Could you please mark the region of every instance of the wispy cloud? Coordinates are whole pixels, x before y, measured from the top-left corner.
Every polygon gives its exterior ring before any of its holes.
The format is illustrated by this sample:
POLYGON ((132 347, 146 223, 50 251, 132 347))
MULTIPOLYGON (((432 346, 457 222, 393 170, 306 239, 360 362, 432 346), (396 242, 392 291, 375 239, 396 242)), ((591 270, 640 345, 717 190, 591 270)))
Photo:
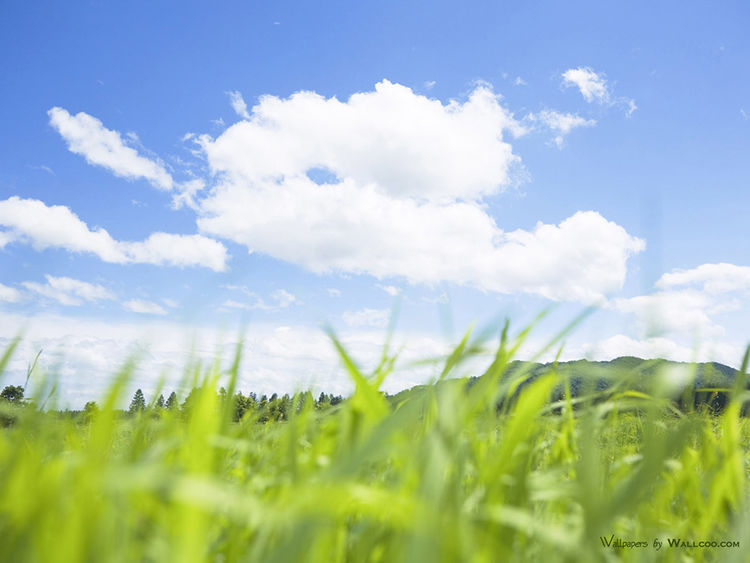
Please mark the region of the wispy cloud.
POLYGON ((116 175, 128 179, 145 179, 158 189, 171 190, 174 186, 173 178, 161 162, 149 159, 139 154, 138 151, 126 144, 119 132, 107 129, 100 120, 84 112, 72 115, 63 108, 53 107, 48 112, 50 123, 66 141, 71 152, 81 155, 91 164, 106 168, 116 175))
POLYGON ((377 284, 377 287, 381 289, 387 293, 389 295, 393 297, 397 296, 401 293, 401 289, 395 286, 391 285, 387 285, 377 284))
POLYGON ((246 120, 250 119, 246 102, 239 91, 231 91, 227 92, 228 97, 229 95, 231 105, 236 114, 246 120))
POLYGON ((268 301, 261 298, 255 293, 244 287, 228 285, 230 286, 224 286, 228 289, 241 291, 248 298, 243 300, 229 299, 223 302, 222 307, 227 308, 250 310, 272 311, 286 308, 292 305, 301 303, 296 296, 283 289, 278 289, 272 292, 268 301))
POLYGON ((598 73, 589 67, 580 67, 566 70, 562 75, 564 87, 576 87, 587 102, 608 106, 619 106, 624 108, 626 115, 630 116, 637 108, 635 100, 625 97, 615 97, 611 88, 608 84, 605 73, 598 73))
POLYGON ((43 171, 50 175, 55 176, 55 172, 49 166, 43 165, 28 165, 29 168, 33 170, 38 170, 43 171))
POLYGON ((63 305, 70 306, 74 306, 81 305, 85 302, 94 302, 102 300, 112 300, 116 299, 115 294, 101 285, 86 282, 66 277, 55 277, 48 275, 44 275, 48 283, 45 284, 29 281, 21 283, 25 288, 44 297, 50 298, 63 305))
POLYGON ((552 141, 555 146, 560 149, 564 146, 564 139, 573 129, 581 127, 591 127, 597 124, 594 119, 586 119, 576 114, 562 113, 552 110, 544 110, 540 112, 528 114, 525 119, 549 129, 556 134, 552 141))
POLYGON ((0 302, 13 303, 17 303, 23 299, 23 294, 18 290, 0 283, 0 302))
POLYGON ((203 266, 218 271, 226 269, 227 251, 223 244, 202 235, 183 235, 158 232, 150 235, 146 240, 135 242, 117 241, 103 228, 93 230, 66 206, 48 206, 40 200, 24 199, 14 196, 0 202, 0 226, 8 229, 0 232, 0 238, 5 238, 5 245, 13 241, 30 243, 35 249, 61 248, 69 251, 94 254, 104 261, 112 263, 145 263, 159 265, 186 266, 203 266))
POLYGON ((123 307, 129 311, 141 314, 159 315, 162 316, 167 314, 167 311, 162 307, 156 303, 146 300, 136 299, 132 299, 123 303, 123 307))

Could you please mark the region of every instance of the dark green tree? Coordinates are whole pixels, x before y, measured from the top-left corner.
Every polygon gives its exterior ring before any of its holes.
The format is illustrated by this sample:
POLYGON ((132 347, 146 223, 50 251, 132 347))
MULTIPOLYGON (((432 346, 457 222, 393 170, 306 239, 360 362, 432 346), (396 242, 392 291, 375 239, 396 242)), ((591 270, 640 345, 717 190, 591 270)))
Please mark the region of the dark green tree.
POLYGON ((241 392, 235 393, 235 407, 234 418, 235 422, 239 422, 248 411, 253 412, 256 410, 257 406, 254 396, 251 392, 247 397, 243 396, 241 392))
POLYGON ((84 419, 87 421, 91 421, 92 419, 99 411, 98 404, 94 401, 90 401, 85 404, 84 409, 84 419))
POLYGON ((288 420, 288 418, 292 408, 292 402, 291 398, 288 394, 284 394, 278 401, 279 404, 278 409, 278 415, 277 420, 288 420))
POLYGON ((192 407, 200 393, 200 390, 194 387, 188 394, 182 404, 181 409, 183 413, 188 413, 192 407))
POLYGON ((315 405, 316 408, 323 410, 330 406, 330 397, 323 392, 321 392, 315 405))
POLYGON ((163 409, 165 406, 165 400, 163 396, 163 394, 160 394, 156 402, 156 404, 155 406, 160 409, 163 409))
POLYGON ((133 414, 144 411, 146 407, 145 398, 141 389, 139 387, 136 391, 132 400, 130 404, 129 411, 132 415, 133 414))
POLYGON ((4 388, 0 395, 1 398, 11 403, 18 404, 22 404, 24 397, 24 388, 21 386, 17 386, 9 385, 4 388))
POLYGON ((175 392, 173 390, 169 396, 165 404, 166 408, 172 410, 178 407, 178 400, 175 392))

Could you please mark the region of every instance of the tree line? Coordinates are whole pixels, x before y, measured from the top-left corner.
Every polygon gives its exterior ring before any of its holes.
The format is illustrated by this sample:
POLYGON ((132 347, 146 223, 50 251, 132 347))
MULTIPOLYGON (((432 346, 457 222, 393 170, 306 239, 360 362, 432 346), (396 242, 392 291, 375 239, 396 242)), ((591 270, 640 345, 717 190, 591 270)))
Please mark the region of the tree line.
MULTIPOLYGON (((241 392, 236 392, 233 398, 234 406, 233 415, 234 421, 239 421, 248 413, 254 415, 259 422, 287 420, 293 406, 293 398, 288 394, 280 395, 273 393, 270 397, 265 394, 259 396, 252 392, 245 395, 241 392)), ((133 415, 150 412, 156 414, 163 410, 189 412, 200 389, 193 389, 180 404, 176 392, 172 391, 165 400, 163 393, 158 396, 152 405, 148 405, 143 391, 139 388, 135 392, 126 413, 133 415)), ((313 399, 315 410, 325 410, 338 404, 344 400, 342 396, 321 392, 317 399, 313 399)), ((98 408, 95 402, 91 401, 84 407, 84 412, 89 413, 95 412, 98 408)), ((223 402, 227 399, 227 392, 223 387, 218 390, 218 399, 223 402)))
MULTIPOLYGON (((263 393, 260 397, 255 393, 244 394, 238 391, 234 396, 234 417, 237 422, 248 412, 260 414, 259 420, 263 421, 272 420, 286 420, 292 406, 292 397, 288 394, 280 395, 273 393, 270 397, 263 393)), ((135 392, 126 412, 131 415, 152 411, 168 410, 185 412, 189 411, 197 393, 201 389, 192 389, 181 404, 175 391, 171 392, 165 400, 163 393, 158 396, 152 405, 148 405, 143 391, 139 388, 135 392)), ((19 406, 27 404, 24 387, 20 386, 8 385, 0 393, 0 401, 19 406)), ((340 403, 344 400, 342 396, 321 392, 314 402, 314 407, 319 410, 324 410, 340 403)), ((99 410, 96 401, 88 401, 82 411, 87 414, 92 414, 99 410)), ((222 401, 226 400, 226 390, 222 387, 218 392, 218 398, 222 401)))

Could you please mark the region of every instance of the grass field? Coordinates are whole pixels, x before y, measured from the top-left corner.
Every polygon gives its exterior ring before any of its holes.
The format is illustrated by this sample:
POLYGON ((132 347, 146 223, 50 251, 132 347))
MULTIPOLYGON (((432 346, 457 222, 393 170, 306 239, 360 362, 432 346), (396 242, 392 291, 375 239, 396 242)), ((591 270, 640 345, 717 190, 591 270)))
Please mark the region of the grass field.
POLYGON ((750 542, 750 504, 748 500, 748 421, 739 415, 746 396, 744 377, 737 378, 728 408, 720 414, 678 411, 658 376, 650 392, 632 391, 625 373, 605 392, 589 388, 572 397, 566 377, 553 370, 530 381, 524 370, 505 371, 525 333, 516 338, 502 337, 489 368, 477 380, 450 379, 455 370, 480 348, 467 336, 444 362, 443 372, 432 384, 389 398, 378 390, 396 360, 386 349, 375 373, 363 374, 334 337, 341 359, 357 388, 347 401, 320 411, 309 393, 295 394, 287 420, 260 423, 257 409, 235 423, 235 391, 241 351, 226 369, 195 367, 188 376, 198 389, 186 411, 148 408, 137 416, 124 416, 119 409, 133 365, 123 367, 96 412, 73 417, 38 408, 46 399, 40 390, 31 405, 1 407, 6 426, 0 430, 0 559, 11 561, 265 561, 411 561, 743 561, 750 542))

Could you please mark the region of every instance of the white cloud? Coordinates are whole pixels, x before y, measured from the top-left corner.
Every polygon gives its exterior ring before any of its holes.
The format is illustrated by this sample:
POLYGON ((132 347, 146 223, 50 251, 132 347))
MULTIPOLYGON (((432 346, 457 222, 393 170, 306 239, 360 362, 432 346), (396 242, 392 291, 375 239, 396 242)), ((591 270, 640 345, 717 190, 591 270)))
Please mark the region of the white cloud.
POLYGON ((231 290, 238 290, 243 292, 252 301, 239 301, 234 299, 230 299, 223 302, 222 307, 249 310, 258 310, 271 311, 286 308, 294 304, 301 304, 296 296, 283 289, 279 289, 272 292, 270 296, 270 302, 267 302, 263 299, 257 296, 258 295, 244 287, 234 286, 229 285, 224 287, 231 290))
POLYGON ((622 99, 627 108, 626 110, 626 114, 629 118, 638 108, 635 102, 635 100, 631 99, 622 99))
POLYGON ((750 267, 742 266, 726 263, 704 264, 688 270, 676 270, 663 274, 655 284, 658 291, 653 294, 615 300, 612 306, 623 312, 635 314, 642 330, 651 332, 695 335, 703 338, 723 335, 726 330, 713 319, 716 315, 742 309, 746 303, 747 292, 750 288, 750 267))
POLYGON ((45 172, 50 175, 54 176, 56 175, 53 169, 48 166, 44 165, 29 165, 29 169, 30 168, 34 170, 40 170, 45 172))
POLYGON ((221 306, 224 308, 239 309, 251 310, 253 308, 250 303, 238 301, 233 299, 228 299, 223 302, 221 306))
POLYGON ((544 110, 538 113, 531 113, 526 117, 529 121, 543 125, 558 134, 554 137, 553 142, 557 148, 562 148, 564 144, 564 137, 574 129, 580 127, 590 127, 596 125, 595 119, 586 119, 578 115, 567 113, 562 113, 552 110, 544 110))
POLYGON ((15 240, 15 236, 11 233, 7 231, 0 231, 0 251, 8 244, 15 240))
POLYGON ((524 79, 519 76, 517 77, 516 77, 513 83, 516 86, 525 86, 528 84, 527 83, 524 79))
MULTIPOLYGON (((149 398, 160 376, 165 374, 167 389, 176 389, 183 399, 187 390, 178 388, 186 363, 197 359, 210 366, 216 358, 218 342, 222 360, 230 363, 237 340, 223 330, 206 327, 191 327, 168 321, 161 317, 142 316, 126 322, 44 314, 32 317, 0 311, 0 349, 4 349, 23 326, 25 336, 6 370, 6 380, 24 382, 28 362, 43 348, 38 373, 52 373, 58 376, 62 404, 80 408, 89 400, 99 400, 119 368, 134 354, 138 360, 129 392, 125 399, 125 407, 136 388, 141 387, 149 398)), ((261 394, 281 393, 310 388, 328 393, 347 394, 354 388, 330 340, 321 329, 302 326, 273 326, 254 323, 244 331, 244 350, 238 385, 244 393, 252 391, 261 394)), ((393 392, 427 381, 439 369, 428 366, 413 367, 414 360, 434 357, 449 351, 446 345, 431 337, 417 334, 398 334, 393 341, 394 350, 403 348, 396 371, 385 382, 384 389, 393 392)), ((382 330, 354 329, 340 332, 338 336, 352 356, 366 370, 372 370, 380 360, 384 338, 382 330)))
POLYGON ((144 242, 115 241, 103 228, 92 230, 66 206, 48 206, 42 201, 14 196, 0 202, 0 225, 9 230, 0 232, 0 238, 30 243, 35 249, 62 248, 72 252, 93 253, 105 262, 120 263, 143 263, 180 266, 204 266, 220 272, 226 268, 227 252, 223 244, 202 235, 182 235, 157 232, 150 235, 144 242))
POLYGON ((627 257, 644 249, 643 242, 631 236, 621 227, 606 220, 596 212, 580 212, 562 222, 559 226, 539 224, 534 231, 503 232, 478 204, 458 203, 444 206, 386 197, 371 188, 360 189, 348 181, 334 188, 315 188, 313 183, 299 180, 284 187, 254 189, 240 185, 224 185, 202 209, 212 211, 211 216, 199 219, 199 226, 205 232, 246 245, 251 249, 303 266, 317 273, 336 271, 373 274, 377 277, 402 276, 412 283, 454 282, 506 293, 521 291, 538 293, 554 299, 577 299, 588 301, 620 288, 624 280, 627 257))
POLYGON ((23 299, 23 294, 18 290, 0 283, 0 302, 16 303, 23 299))
POLYGON ((272 292, 271 297, 275 302, 277 307, 284 308, 288 307, 293 304, 298 303, 297 297, 283 289, 279 289, 272 292))
POLYGON ((665 333, 676 333, 691 334, 702 337, 722 335, 723 329, 712 321, 709 315, 713 310, 714 304, 710 298, 702 292, 691 290, 676 291, 658 292, 651 295, 644 295, 631 298, 615 300, 615 307, 622 312, 635 314, 644 332, 660 334, 665 333))
POLYGON ((173 207, 176 209, 181 209, 184 205, 192 209, 196 209, 196 198, 199 192, 205 188, 206 184, 204 180, 199 178, 196 178, 179 184, 179 193, 174 194, 172 201, 173 207))
POLYGON ((54 300, 63 305, 70 306, 75 306, 83 304, 85 302, 95 302, 101 300, 114 300, 116 297, 111 291, 100 285, 81 281, 67 277, 55 277, 48 275, 44 275, 48 283, 44 284, 29 281, 21 283, 25 288, 40 295, 54 300))
POLYGON ((401 289, 395 286, 391 285, 384 285, 378 284, 377 287, 378 287, 384 291, 389 295, 393 297, 397 296, 401 293, 401 289))
POLYGON ((492 291, 538 293, 553 299, 596 300, 623 285, 628 257, 644 248, 643 242, 594 212, 580 212, 556 225, 538 224, 533 231, 503 232, 487 212, 483 198, 503 191, 512 181, 512 168, 520 163, 503 133, 524 134, 525 128, 500 104, 499 97, 486 85, 478 85, 465 102, 452 101, 447 104, 421 96, 403 86, 383 81, 371 92, 354 94, 345 102, 302 91, 286 99, 264 95, 248 120, 235 124, 215 140, 203 135, 200 141, 217 180, 209 195, 199 202, 199 227, 202 232, 244 244, 249 249, 303 266, 314 272, 368 273, 379 278, 402 277, 412 283, 456 282, 492 291), (306 176, 309 170, 323 168, 339 179, 336 183, 318 185, 306 176))
POLYGON ((570 359, 578 359, 582 357, 597 361, 605 361, 624 356, 633 356, 645 359, 665 359, 680 362, 701 362, 718 361, 726 365, 738 367, 742 359, 743 347, 728 343, 705 342, 699 346, 683 345, 672 339, 660 336, 638 339, 618 334, 598 341, 586 343, 574 351, 570 359))
POLYGON ((137 151, 124 142, 119 132, 107 129, 99 119, 83 112, 72 115, 62 108, 54 107, 48 111, 50 123, 66 141, 71 152, 81 155, 91 164, 106 168, 118 176, 129 179, 145 179, 158 189, 171 190, 175 182, 162 164, 139 155, 137 151))
POLYGON ((750 267, 724 263, 706 264, 688 270, 677 270, 665 274, 656 282, 656 286, 663 289, 667 289, 682 286, 697 285, 710 294, 715 294, 750 289, 750 267))
POLYGON ((226 270, 227 250, 221 243, 201 235, 183 235, 157 232, 152 234, 144 242, 134 242, 120 243, 129 262, 179 266, 204 266, 216 271, 226 270))
MULTIPOLYGON (((231 91, 227 93, 230 98, 230 102, 232 107, 236 114, 244 119, 249 120, 250 116, 248 112, 247 105, 240 92, 238 91, 231 91)), ((223 126, 223 120, 222 123, 223 126)))
POLYGON ((313 92, 299 92, 286 99, 264 95, 253 109, 251 119, 235 124, 214 141, 205 135, 201 139, 213 171, 233 181, 256 182, 303 177, 308 170, 324 166, 340 178, 354 178, 362 185, 373 184, 390 196, 398 197, 411 196, 433 200, 452 200, 500 192, 510 181, 510 168, 520 161, 502 137, 503 130, 522 135, 524 129, 499 102, 498 96, 485 86, 478 86, 465 103, 453 101, 446 105, 415 93, 411 89, 385 80, 376 85, 375 91, 354 94, 345 103, 334 98, 326 99, 313 92))
POLYGON ((598 73, 589 67, 580 67, 573 69, 569 69, 562 74, 564 87, 577 87, 583 97, 587 102, 591 103, 595 102, 607 106, 619 105, 624 107, 627 115, 630 116, 637 108, 634 100, 629 98, 621 97, 615 97, 607 83, 606 76, 602 73, 598 73))
POLYGON ((429 81, 425 81, 424 83, 424 87, 426 90, 430 90, 435 86, 437 82, 433 80, 429 81))
POLYGON ((390 318, 390 311, 387 309, 377 309, 365 308, 361 310, 342 313, 342 319, 349 327, 364 327, 383 328, 387 326, 390 318))
POLYGON ((123 303, 124 308, 135 313, 157 315, 166 315, 167 311, 159 305, 151 301, 136 299, 132 299, 123 303))
POLYGON ((341 296, 341 292, 339 289, 335 288, 328 288, 327 291, 330 297, 339 297, 341 296))
POLYGON ((581 67, 573 69, 569 69, 562 74, 564 86, 576 86, 586 101, 590 103, 595 101, 601 104, 608 104, 610 101, 610 92, 603 74, 598 74, 588 67, 581 67))

